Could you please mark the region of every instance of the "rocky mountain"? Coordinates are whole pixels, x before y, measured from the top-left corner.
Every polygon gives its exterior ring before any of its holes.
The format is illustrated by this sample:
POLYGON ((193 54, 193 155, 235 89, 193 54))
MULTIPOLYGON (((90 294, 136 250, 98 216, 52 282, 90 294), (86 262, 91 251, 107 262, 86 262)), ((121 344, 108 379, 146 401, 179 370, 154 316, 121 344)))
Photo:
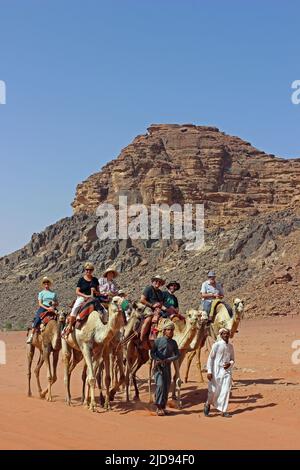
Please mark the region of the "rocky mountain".
POLYGON ((121 272, 117 282, 127 290, 130 298, 137 299, 153 273, 162 273, 168 279, 178 279, 182 286, 178 296, 182 309, 198 305, 200 285, 209 269, 214 268, 225 285, 228 300, 235 296, 244 297, 247 303, 246 316, 298 314, 300 271, 300 159, 287 160, 266 154, 237 137, 229 136, 212 127, 188 125, 163 125, 151 125, 146 134, 139 136, 113 160, 78 186, 73 204, 74 216, 59 221, 38 234, 33 234, 30 242, 20 250, 0 259, 0 326, 23 327, 33 315, 40 278, 45 274, 53 276, 63 307, 67 308, 73 297, 77 279, 86 260, 94 261, 98 275, 113 262, 121 272), (94 212, 100 203, 107 202, 117 206, 119 195, 126 195, 129 203, 157 204, 188 203, 203 203, 205 208, 205 246, 195 251, 185 251, 185 240, 162 240, 156 239, 99 241, 95 228, 99 220, 94 212))

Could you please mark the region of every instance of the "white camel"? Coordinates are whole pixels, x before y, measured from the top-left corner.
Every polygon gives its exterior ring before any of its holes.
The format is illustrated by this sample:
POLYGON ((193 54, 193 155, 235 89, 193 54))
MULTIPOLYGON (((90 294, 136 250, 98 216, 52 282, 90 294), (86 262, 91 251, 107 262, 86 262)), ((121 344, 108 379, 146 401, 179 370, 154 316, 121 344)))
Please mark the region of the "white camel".
POLYGON ((109 389, 111 380, 110 375, 109 352, 109 345, 116 334, 124 325, 125 319, 121 306, 123 299, 117 296, 112 299, 108 309, 108 322, 104 324, 99 313, 95 310, 90 314, 86 322, 80 330, 75 328, 68 336, 67 339, 63 338, 62 343, 63 357, 65 369, 64 378, 67 393, 66 400, 67 404, 71 405, 70 380, 71 374, 77 364, 83 356, 87 369, 87 393, 85 399, 85 404, 88 405, 89 399, 89 392, 91 397, 89 407, 90 410, 95 411, 96 407, 95 394, 94 390, 96 382, 96 372, 101 359, 103 359, 106 374, 105 379, 106 393, 105 408, 110 410, 109 393, 109 389), (74 353, 71 360, 71 353, 74 349, 74 353))
MULTIPOLYGON (((244 306, 244 301, 236 297, 233 302, 232 311, 234 315, 230 316, 226 307, 223 303, 219 303, 216 307, 216 314, 213 322, 210 326, 208 333, 208 335, 212 337, 214 341, 218 338, 219 330, 222 328, 227 328, 230 332, 230 336, 232 339, 236 332, 243 316, 244 306)), ((197 365, 200 375, 200 382, 203 383, 203 378, 201 364, 201 349, 204 345, 204 343, 198 346, 191 351, 187 356, 187 364, 185 376, 185 383, 189 382, 188 381, 188 376, 192 360, 197 353, 197 365)))

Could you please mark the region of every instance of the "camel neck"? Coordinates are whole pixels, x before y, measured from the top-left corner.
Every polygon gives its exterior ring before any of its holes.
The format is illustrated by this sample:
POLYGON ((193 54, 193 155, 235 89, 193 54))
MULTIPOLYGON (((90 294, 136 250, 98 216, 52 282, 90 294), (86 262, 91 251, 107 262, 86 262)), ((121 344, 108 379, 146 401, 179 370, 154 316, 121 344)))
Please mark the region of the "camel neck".
POLYGON ((199 328, 195 327, 191 327, 187 324, 185 328, 182 333, 175 338, 177 342, 179 350, 180 349, 187 349, 190 345, 191 342, 194 338, 199 328))

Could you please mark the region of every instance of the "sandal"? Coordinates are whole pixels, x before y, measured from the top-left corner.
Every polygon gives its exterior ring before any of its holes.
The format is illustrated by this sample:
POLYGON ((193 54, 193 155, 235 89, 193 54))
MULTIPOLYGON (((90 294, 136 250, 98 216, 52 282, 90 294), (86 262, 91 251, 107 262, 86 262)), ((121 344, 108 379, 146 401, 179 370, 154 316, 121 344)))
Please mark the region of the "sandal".
POLYGON ((164 416, 165 414, 164 410, 160 408, 157 408, 156 413, 158 416, 164 416))

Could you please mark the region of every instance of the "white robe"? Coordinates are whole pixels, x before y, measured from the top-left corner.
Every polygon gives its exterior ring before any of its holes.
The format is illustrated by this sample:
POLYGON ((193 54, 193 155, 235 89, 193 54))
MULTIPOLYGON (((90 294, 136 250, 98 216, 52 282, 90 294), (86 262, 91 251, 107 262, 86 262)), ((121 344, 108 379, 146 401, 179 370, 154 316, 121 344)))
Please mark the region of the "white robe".
POLYGON ((232 381, 232 370, 234 362, 234 352, 233 345, 224 341, 225 340, 221 339, 214 343, 208 358, 207 367, 208 373, 212 373, 212 380, 209 381, 208 388, 208 404, 212 404, 218 411, 224 412, 227 410, 232 381), (224 369, 224 364, 230 362, 231 365, 228 369, 224 369))

